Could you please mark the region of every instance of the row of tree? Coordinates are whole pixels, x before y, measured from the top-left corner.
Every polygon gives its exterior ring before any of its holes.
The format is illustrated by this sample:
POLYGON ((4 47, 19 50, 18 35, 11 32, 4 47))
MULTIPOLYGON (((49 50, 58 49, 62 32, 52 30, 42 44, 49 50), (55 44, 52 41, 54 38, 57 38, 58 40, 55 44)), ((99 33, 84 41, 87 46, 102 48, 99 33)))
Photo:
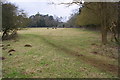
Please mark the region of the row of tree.
MULTIPOLYGON (((14 4, 8 3, 4 3, 3 1, 2 6, 2 25, 2 30, 3 32, 2 39, 7 39, 8 37, 8 36, 12 35, 12 36, 16 34, 17 29, 28 26, 31 27, 53 27, 51 26, 58 27, 56 26, 63 27, 67 26, 72 27, 76 26, 95 25, 99 25, 101 29, 102 39, 102 43, 105 44, 107 43, 107 34, 109 30, 112 34, 115 40, 120 44, 119 36, 120 29, 119 25, 120 25, 119 19, 118 21, 120 14, 120 3, 116 2, 88 2, 90 3, 86 2, 84 4, 83 3, 81 8, 80 6, 79 14, 77 13, 73 15, 72 16, 68 21, 69 22, 65 23, 61 22, 61 18, 56 17, 55 19, 53 16, 46 15, 42 15, 38 13, 29 17, 29 19, 26 15, 23 10, 19 10, 14 4)), ((75 0, 73 0, 73 5, 74 4, 77 4, 81 2, 75 0)), ((72 3, 68 3, 71 4, 72 4, 72 3)))
MULTIPOLYGON (((84 2, 86 3, 82 4, 82 6, 79 11, 80 12, 76 14, 71 17, 67 23, 67 24, 77 26, 84 26, 91 27, 91 25, 94 29, 96 25, 97 26, 101 28, 102 39, 102 43, 105 44, 107 43, 107 38, 108 32, 111 32, 113 37, 117 43, 119 43, 120 44, 119 34, 120 30, 120 23, 118 19, 119 19, 120 13, 119 15, 120 11, 120 7, 119 9, 120 3, 116 2, 84 2)), ((76 4, 80 2, 72 2, 74 3, 69 3, 71 4, 75 3, 76 4)))
POLYGON ((60 18, 56 16, 55 17, 47 15, 42 15, 39 13, 36 14, 29 17, 27 17, 26 12, 25 14, 24 10, 20 10, 18 7, 11 3, 4 1, 6 2, 1 2, 2 8, 2 39, 5 40, 15 37, 17 34, 17 30, 27 27, 56 27, 60 24, 62 24, 61 20, 61 16, 60 18))
POLYGON ((38 13, 29 17, 29 27, 57 27, 59 23, 60 24, 61 23, 61 19, 58 17, 54 18, 53 16, 45 15, 41 15, 38 11, 38 13))
POLYGON ((117 30, 118 25, 116 24, 118 20, 118 10, 119 12, 118 7, 118 3, 114 2, 101 2, 97 3, 99 2, 95 2, 93 3, 84 3, 84 7, 85 6, 81 11, 81 13, 78 17, 77 20, 77 24, 80 25, 86 25, 90 24, 101 25, 102 39, 103 44, 106 44, 107 42, 107 35, 108 31, 111 31, 113 34, 115 39, 118 40, 116 39, 117 35, 116 34, 118 33, 117 30), (117 26, 114 26, 115 25, 117 26))

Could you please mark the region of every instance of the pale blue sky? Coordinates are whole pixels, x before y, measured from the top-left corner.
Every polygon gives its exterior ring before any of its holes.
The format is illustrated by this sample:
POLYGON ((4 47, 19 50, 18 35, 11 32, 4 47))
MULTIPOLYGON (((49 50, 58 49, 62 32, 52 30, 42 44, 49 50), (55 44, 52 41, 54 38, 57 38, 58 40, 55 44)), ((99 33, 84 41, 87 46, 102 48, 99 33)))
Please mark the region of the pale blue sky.
POLYGON ((28 16, 36 14, 38 12, 41 14, 47 14, 55 16, 53 15, 55 15, 59 17, 63 17, 64 18, 63 21, 69 20, 68 19, 73 12, 80 7, 77 5, 73 5, 69 7, 66 7, 66 5, 51 5, 48 3, 53 2, 58 3, 65 2, 63 3, 67 2, 71 2, 73 0, 7 0, 10 2, 14 3, 16 5, 21 9, 25 10, 25 11, 28 15, 28 16))

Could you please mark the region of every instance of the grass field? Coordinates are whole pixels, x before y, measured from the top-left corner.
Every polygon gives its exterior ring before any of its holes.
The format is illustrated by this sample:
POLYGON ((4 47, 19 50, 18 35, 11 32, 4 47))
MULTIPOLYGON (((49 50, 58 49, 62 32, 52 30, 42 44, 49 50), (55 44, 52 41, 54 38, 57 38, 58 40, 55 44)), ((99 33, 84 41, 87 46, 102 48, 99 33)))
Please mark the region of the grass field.
POLYGON ((117 75, 118 67, 117 48, 115 44, 110 43, 106 45, 102 45, 101 42, 101 36, 99 32, 96 32, 82 29, 72 28, 49 29, 44 28, 31 28, 26 30, 22 30, 18 32, 18 39, 14 40, 7 41, 3 41, 4 47, 3 54, 2 54, 5 59, 3 61, 3 77, 8 78, 59 78, 107 78, 118 77, 117 75), (26 43, 31 45, 31 47, 25 47, 26 43), (15 51, 8 52, 13 49, 15 51))

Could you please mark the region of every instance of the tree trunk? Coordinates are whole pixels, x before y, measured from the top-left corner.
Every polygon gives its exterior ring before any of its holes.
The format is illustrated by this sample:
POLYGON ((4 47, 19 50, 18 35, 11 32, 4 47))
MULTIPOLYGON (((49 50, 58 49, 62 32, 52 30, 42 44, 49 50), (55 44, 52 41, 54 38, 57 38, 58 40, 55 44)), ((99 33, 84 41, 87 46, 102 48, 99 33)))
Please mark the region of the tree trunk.
POLYGON ((118 34, 118 38, 119 42, 118 41, 119 49, 120 52, 120 0, 118 3, 118 23, 117 21, 118 25, 117 23, 118 34))
POLYGON ((102 39, 102 43, 105 45, 107 42, 107 17, 106 12, 107 8, 106 10, 107 4, 104 2, 103 2, 100 4, 101 8, 100 12, 101 24, 101 29, 102 39))
POLYGON ((105 45, 107 42, 107 30, 103 28, 102 31, 102 43, 105 45))

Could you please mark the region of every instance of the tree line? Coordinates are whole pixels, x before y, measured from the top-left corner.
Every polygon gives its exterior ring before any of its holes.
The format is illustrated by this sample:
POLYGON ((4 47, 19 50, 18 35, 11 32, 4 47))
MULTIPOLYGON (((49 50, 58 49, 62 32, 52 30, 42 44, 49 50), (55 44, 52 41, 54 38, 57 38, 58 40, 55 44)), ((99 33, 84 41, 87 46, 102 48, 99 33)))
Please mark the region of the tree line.
MULTIPOLYGON (((13 36, 17 34, 17 30, 27 26, 28 27, 72 27, 76 26, 79 27, 83 26, 91 27, 91 25, 94 29, 96 25, 97 26, 101 29, 101 39, 103 44, 106 44, 108 40, 107 41, 108 32, 111 32, 116 42, 120 44, 120 38, 119 40, 120 33, 119 35, 120 30, 120 26, 119 28, 120 22, 119 18, 120 14, 120 3, 116 2, 88 2, 82 3, 82 5, 83 6, 79 8, 79 12, 75 14, 73 14, 69 20, 65 23, 61 22, 61 18, 57 17, 56 18, 50 15, 43 15, 39 13, 36 14, 29 17, 27 17, 24 11, 25 10, 19 10, 14 4, 8 3, 4 3, 3 1, 2 6, 2 30, 3 32, 2 39, 8 39, 8 38, 13 36)), ((77 0, 73 0, 73 2, 71 3, 66 3, 69 4, 81 4, 81 2, 75 1, 77 0)))
MULTIPOLYGON (((109 31, 111 33, 113 34, 111 34, 113 39, 119 44, 120 44, 120 38, 119 40, 120 34, 120 16, 119 18, 120 14, 120 2, 86 2, 81 5, 83 6, 78 9, 80 9, 78 13, 76 13, 73 15, 71 17, 66 24, 68 24, 74 27, 75 26, 82 27, 80 26, 87 28, 91 28, 91 27, 95 29, 97 26, 100 31, 101 29, 101 35, 102 43, 105 44, 109 41, 107 39, 109 31)), ((80 4, 80 2, 78 2, 74 0, 73 1, 72 3, 66 3, 70 5, 71 4, 80 4)), ((64 4, 66 4, 65 2, 64 4)))
POLYGON ((38 12, 38 13, 29 17, 27 17, 26 12, 25 14, 24 10, 20 10, 18 7, 13 4, 9 2, 8 2, 4 1, 6 2, 1 2, 2 8, 2 40, 12 39, 12 38, 17 36, 17 30, 19 30, 23 28, 30 27, 56 27, 63 22, 61 22, 61 16, 60 18, 56 16, 57 17, 54 17, 50 15, 51 16, 47 15, 43 15, 38 12))
POLYGON ((47 13, 47 15, 43 15, 38 12, 38 13, 29 17, 29 22, 28 27, 57 27, 59 23, 60 24, 61 23, 61 19, 59 17, 55 17, 54 19, 54 17, 50 15, 50 17, 47 13))

